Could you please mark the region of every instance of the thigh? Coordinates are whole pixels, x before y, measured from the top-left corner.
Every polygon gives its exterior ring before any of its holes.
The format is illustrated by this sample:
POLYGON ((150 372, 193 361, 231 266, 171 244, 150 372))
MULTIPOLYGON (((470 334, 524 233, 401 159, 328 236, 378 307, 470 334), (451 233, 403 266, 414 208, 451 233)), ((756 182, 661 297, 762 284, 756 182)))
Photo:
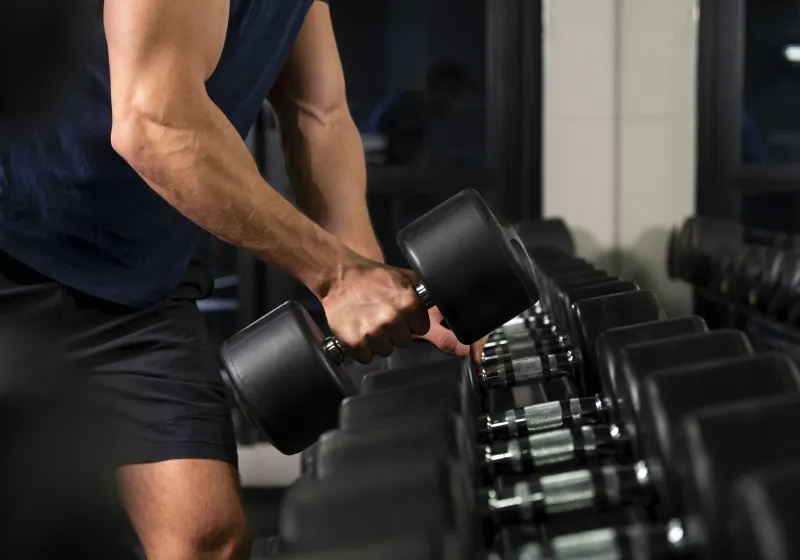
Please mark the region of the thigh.
POLYGON ((150 560, 192 558, 248 558, 250 541, 241 500, 237 473, 233 466, 224 462, 209 460, 185 459, 121 467, 118 471, 118 480, 123 503, 150 560))
POLYGON ((182 459, 211 459, 237 465, 236 446, 231 414, 232 401, 221 376, 216 349, 212 348, 196 301, 211 292, 211 277, 201 268, 193 264, 184 281, 169 298, 146 309, 133 309, 104 302, 67 290, 62 299, 59 319, 67 334, 64 345, 71 358, 84 364, 91 372, 90 384, 92 392, 111 417, 115 434, 115 448, 120 464, 140 464, 182 459))

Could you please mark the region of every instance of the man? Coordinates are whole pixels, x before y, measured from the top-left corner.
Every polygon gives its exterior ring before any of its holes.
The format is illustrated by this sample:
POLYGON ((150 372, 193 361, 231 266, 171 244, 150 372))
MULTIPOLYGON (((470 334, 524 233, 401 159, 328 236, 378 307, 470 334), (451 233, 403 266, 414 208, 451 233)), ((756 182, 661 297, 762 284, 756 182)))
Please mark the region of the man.
POLYGON ((364 128, 365 132, 382 134, 387 140, 388 164, 407 165, 418 165, 426 162, 425 140, 430 126, 430 120, 444 115, 453 109, 459 101, 469 90, 470 82, 468 74, 459 64, 445 63, 433 67, 427 74, 424 87, 419 90, 406 90, 388 97, 375 107, 364 128))
POLYGON ((331 327, 359 361, 366 362, 422 335, 445 350, 463 355, 469 351, 420 306, 413 290, 414 273, 385 265, 366 210, 364 157, 358 133, 347 108, 344 83, 327 4, 319 0, 105 0, 103 18, 88 38, 90 47, 72 88, 64 93, 59 113, 25 132, 6 132, 0 163, 0 317, 37 316, 62 329, 66 350, 91 368, 93 389, 113 415, 121 464, 117 477, 123 503, 149 559, 249 558, 250 539, 238 489, 235 440, 214 349, 210 349, 195 302, 212 289, 209 274, 188 260, 202 228, 284 270, 303 283, 321 300, 331 327), (299 212, 263 180, 242 139, 268 94, 276 110, 299 212))

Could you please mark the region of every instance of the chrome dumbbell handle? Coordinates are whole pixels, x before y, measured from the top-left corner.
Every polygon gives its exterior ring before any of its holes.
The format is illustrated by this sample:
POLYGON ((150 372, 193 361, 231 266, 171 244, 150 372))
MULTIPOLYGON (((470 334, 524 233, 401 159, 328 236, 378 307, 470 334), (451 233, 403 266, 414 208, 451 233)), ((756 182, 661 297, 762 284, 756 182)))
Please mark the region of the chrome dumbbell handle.
POLYGON ((608 405, 600 396, 595 396, 547 402, 515 409, 510 409, 498 415, 486 415, 478 418, 478 430, 481 443, 519 438, 545 431, 562 428, 578 427, 582 425, 607 421, 608 405))
POLYGON ((509 486, 485 491, 485 514, 497 524, 539 523, 551 516, 581 510, 603 510, 610 507, 631 503, 650 488, 649 471, 645 462, 641 461, 633 465, 619 466, 604 466, 599 468, 575 470, 536 478, 509 486))
POLYGON ((538 472, 552 467, 568 465, 577 467, 605 457, 618 456, 623 457, 628 455, 627 445, 628 441, 623 432, 615 425, 598 425, 548 431, 521 438, 484 446, 482 467, 487 478, 503 475, 513 475, 538 472))
MULTIPOLYGON (((344 364, 348 358, 350 353, 348 347, 340 342, 335 336, 331 336, 324 339, 322 345, 323 350, 334 363, 338 365, 344 364)), ((434 306, 427 289, 423 284, 419 283, 415 285, 414 289, 422 304, 428 309, 434 306)))
POLYGON ((520 354, 530 353, 542 356, 566 352, 572 348, 572 342, 568 335, 548 333, 542 336, 533 338, 504 340, 490 346, 488 342, 481 353, 481 365, 489 365, 503 359, 511 359, 520 354))
POLYGON ((673 520, 665 525, 632 525, 623 527, 603 528, 558 536, 551 539, 548 545, 533 542, 502 555, 494 553, 488 557, 492 560, 647 560, 654 558, 672 557, 687 550, 685 531, 680 520, 673 520))
POLYGON ((538 383, 556 378, 574 374, 578 372, 582 364, 581 354, 576 350, 571 350, 564 353, 541 356, 530 351, 480 368, 479 379, 486 387, 511 387, 521 385, 538 383))

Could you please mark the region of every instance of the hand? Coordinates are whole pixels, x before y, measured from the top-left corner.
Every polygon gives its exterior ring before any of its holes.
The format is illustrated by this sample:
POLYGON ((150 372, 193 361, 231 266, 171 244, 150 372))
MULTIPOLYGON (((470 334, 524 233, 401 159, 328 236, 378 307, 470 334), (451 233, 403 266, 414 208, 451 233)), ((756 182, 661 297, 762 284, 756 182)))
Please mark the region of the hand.
POLYGON ((433 307, 428 310, 430 325, 430 329, 425 335, 414 337, 428 341, 444 352, 458 356, 465 356, 470 355, 476 364, 480 364, 480 357, 484 347, 488 339, 488 336, 469 346, 460 343, 453 332, 442 325, 443 316, 437 307, 433 307))
POLYGON ((363 364, 369 363, 375 354, 384 357, 389 356, 395 346, 403 348, 409 346, 414 335, 423 335, 429 331, 430 323, 427 311, 415 291, 416 276, 412 271, 392 267, 373 261, 351 252, 327 291, 320 299, 325 310, 329 325, 339 340, 348 347, 353 358, 363 364))

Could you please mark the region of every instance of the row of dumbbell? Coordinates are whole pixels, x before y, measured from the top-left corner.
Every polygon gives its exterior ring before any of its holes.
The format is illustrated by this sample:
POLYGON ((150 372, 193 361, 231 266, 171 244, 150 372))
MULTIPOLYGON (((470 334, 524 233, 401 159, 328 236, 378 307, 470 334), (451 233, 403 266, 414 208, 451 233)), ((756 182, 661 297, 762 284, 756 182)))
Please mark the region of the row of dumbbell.
POLYGON ((794 324, 800 320, 800 251, 791 236, 778 236, 770 240, 759 239, 759 244, 746 243, 747 236, 744 228, 738 224, 694 217, 687 220, 679 231, 673 234, 668 255, 668 266, 671 277, 684 280, 696 286, 708 289, 737 304, 751 307, 771 317, 794 324))
MULTIPOLYGON (((645 462, 640 461, 628 467, 620 468, 607 468, 564 473, 555 477, 543 478, 512 486, 514 491, 505 497, 502 490, 492 489, 484 493, 486 500, 481 500, 488 517, 503 522, 539 519, 568 510, 581 509, 588 506, 593 508, 603 502, 608 506, 614 503, 632 500, 634 495, 646 496, 655 493, 654 490, 670 485, 663 479, 652 480, 651 467, 645 462), (569 500, 570 491, 574 497, 575 490, 583 488, 583 500, 569 500), (560 504, 558 511, 548 506, 548 498, 550 504, 560 504), (598 493, 598 488, 604 490, 598 493)), ((300 510, 302 510, 303 496, 311 496, 309 509, 319 512, 325 500, 319 501, 314 497, 315 491, 320 490, 318 484, 320 479, 324 480, 328 477, 338 478, 336 473, 351 472, 355 469, 370 466, 370 453, 375 462, 371 464, 373 468, 379 463, 386 460, 386 454, 395 452, 399 454, 391 464, 397 465, 401 458, 417 457, 414 452, 422 456, 420 445, 412 443, 415 431, 419 441, 422 431, 419 427, 412 427, 408 430, 411 435, 408 439, 412 444, 406 449, 402 449, 401 439, 392 440, 391 429, 378 436, 373 433, 372 443, 365 446, 366 456, 360 455, 357 460, 355 455, 349 455, 352 464, 348 462, 348 454, 340 450, 347 447, 347 444, 340 447, 339 472, 332 462, 327 463, 323 460, 317 465, 317 481, 303 481, 311 485, 310 493, 304 495, 302 483, 294 488, 295 498, 287 504, 294 512, 287 514, 290 518, 300 510), (376 452, 381 442, 386 448, 383 453, 376 452), (378 456, 383 457, 379 462, 378 456)), ((770 362, 760 362, 756 359, 735 359, 702 367, 695 367, 690 375, 672 376, 672 383, 679 377, 686 383, 688 377, 694 377, 689 383, 700 381, 698 372, 706 374, 705 382, 725 376, 727 371, 744 371, 749 374, 754 367, 756 371, 769 371, 773 368, 779 378, 788 366, 778 358, 770 362)), ((340 443, 347 439, 346 432, 353 432, 358 430, 353 424, 358 415, 353 416, 351 404, 357 400, 371 403, 377 410, 373 410, 373 414, 365 414, 362 406, 361 416, 363 420, 371 418, 373 427, 381 416, 385 417, 387 413, 387 405, 389 401, 400 402, 412 396, 415 390, 419 393, 419 388, 408 387, 405 395, 395 394, 388 399, 385 392, 377 398, 361 397, 345 403, 343 407, 341 430, 331 435, 330 440, 335 442, 338 436, 340 443)), ((708 349, 693 357, 693 353, 689 351, 683 359, 683 363, 690 363, 719 358, 728 358, 749 353, 749 347, 744 340, 735 338, 736 333, 714 333, 697 343, 698 348, 708 348, 713 347, 718 350, 708 349), (734 335, 727 338, 723 335, 734 335), (720 355, 715 355, 715 350, 720 355)), ((645 340, 654 338, 659 332, 674 335, 702 331, 703 324, 696 319, 669 321, 656 321, 657 325, 642 325, 639 332, 650 331, 650 335, 644 337, 645 340)), ((374 379, 383 375, 368 377, 365 381, 365 393, 377 396, 381 393, 369 393, 377 388, 374 379)), ((357 488, 351 487, 342 491, 352 499, 358 500, 357 488)), ((622 426, 629 433, 634 433, 636 429, 636 422, 628 422, 628 426, 622 426)), ((387 377, 395 377, 388 385, 402 381, 402 376, 395 372, 387 377)), ((451 399, 455 409, 462 411, 465 407, 460 406, 459 398, 451 399)), ((311 527, 312 533, 316 530, 313 523, 294 523, 295 526, 311 527)), ((651 455, 657 457, 658 453, 652 452, 660 443, 651 442, 649 450, 651 455)), ((465 379, 463 375, 459 378, 463 386, 471 386, 471 379, 465 379)), ((625 455, 648 455, 642 451, 625 451, 625 455)), ((425 394, 437 393, 432 385, 425 388, 425 394)), ((351 446, 358 447, 359 438, 351 437, 351 446)), ((435 500, 428 503, 428 510, 441 511, 433 506, 435 500)), ((616 297, 602 298, 607 306, 616 297)), ((328 490, 327 497, 331 497, 330 492, 333 486, 322 484, 328 490)), ((407 501, 411 493, 404 493, 400 495, 407 501)), ((666 355, 676 355, 674 346, 666 355)), ((376 495, 366 497, 367 502, 376 499, 376 495)), ((623 409, 615 412, 625 418, 623 409)), ((458 448, 450 444, 448 452, 458 448)), ((661 495, 671 495, 668 491, 662 490, 661 495)), ((458 384, 451 381, 448 385, 451 387, 458 384)), ((747 396, 759 393, 747 391, 747 396)), ((431 378, 435 372, 430 372, 426 377, 431 378)), ((353 484, 357 487, 361 484, 357 481, 353 484)), ((675 368, 674 364, 666 364, 667 369, 671 365, 675 368)), ((418 404, 420 399, 411 399, 418 404)), ((764 390, 770 395, 768 386, 764 390)), ((705 406, 704 402, 694 406, 705 406)), ((687 412, 684 408, 677 413, 687 412)), ((408 406, 401 407, 408 412, 408 406)), ((383 504, 392 507, 397 504, 383 504)), ((512 487, 508 487, 505 491, 511 491, 512 487)), ((321 449, 324 458, 324 445, 321 449)), ((653 369, 654 365, 650 364, 649 369, 653 369)), ((405 382, 412 382, 408 377, 405 382)), ((422 411, 417 411, 418 418, 422 411)), ((657 309, 657 317, 661 312, 657 309)), ((696 341, 703 337, 695 337, 696 341)), ((613 304, 609 310, 613 311, 613 304)), ((339 491, 343 490, 340 484, 339 491)), ((340 499, 344 497, 337 494, 340 499)), ((644 375, 643 371, 638 375, 644 375)))

